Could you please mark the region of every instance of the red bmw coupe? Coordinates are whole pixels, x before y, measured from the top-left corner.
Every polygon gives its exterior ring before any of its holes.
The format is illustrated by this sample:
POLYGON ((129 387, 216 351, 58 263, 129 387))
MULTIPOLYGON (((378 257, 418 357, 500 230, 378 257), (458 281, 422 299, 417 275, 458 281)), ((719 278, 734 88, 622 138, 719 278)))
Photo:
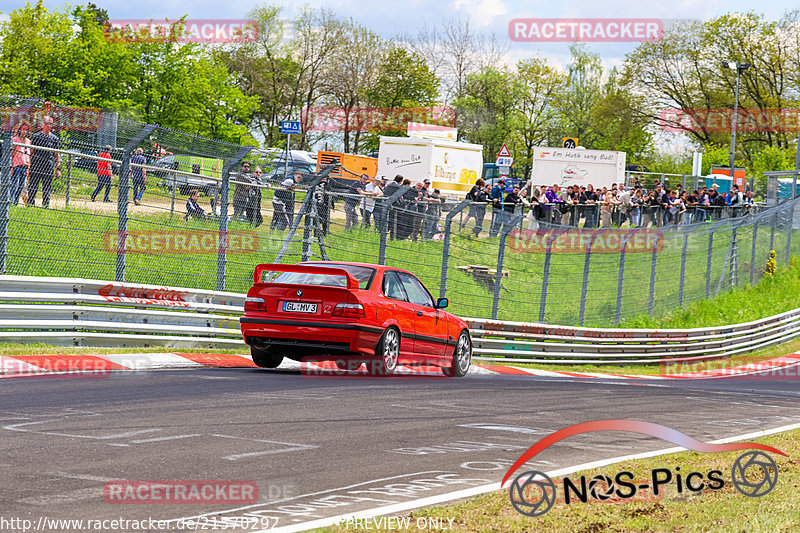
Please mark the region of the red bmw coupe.
POLYGON ((443 310, 448 304, 446 297, 435 300, 421 282, 411 273, 400 269, 370 264, 329 262, 306 262, 295 265, 261 264, 255 268, 254 283, 247 295, 241 329, 245 342, 250 346, 253 360, 259 367, 272 368, 279 366, 284 357, 296 360, 333 360, 340 369, 357 370, 366 363, 369 373, 377 375, 390 375, 401 365, 427 364, 440 367, 444 375, 461 377, 467 373, 471 363, 472 343, 467 325, 463 320, 443 310))

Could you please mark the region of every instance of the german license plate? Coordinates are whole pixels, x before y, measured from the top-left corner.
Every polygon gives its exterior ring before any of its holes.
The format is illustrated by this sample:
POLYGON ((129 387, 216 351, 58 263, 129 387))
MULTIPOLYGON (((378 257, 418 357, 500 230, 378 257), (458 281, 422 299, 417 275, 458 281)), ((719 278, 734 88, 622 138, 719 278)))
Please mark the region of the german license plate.
POLYGON ((313 314, 317 313, 317 305, 319 305, 315 303, 299 302, 282 302, 282 311, 285 312, 306 313, 313 314))

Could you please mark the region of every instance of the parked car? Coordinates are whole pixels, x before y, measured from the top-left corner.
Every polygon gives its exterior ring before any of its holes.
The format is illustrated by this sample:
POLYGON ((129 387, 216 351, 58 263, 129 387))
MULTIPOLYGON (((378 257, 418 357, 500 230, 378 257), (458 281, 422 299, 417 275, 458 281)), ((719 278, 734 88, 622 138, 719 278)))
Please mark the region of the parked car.
POLYGON ((310 163, 291 161, 288 166, 288 175, 286 172, 286 167, 285 162, 276 161, 273 165, 273 169, 265 173, 261 181, 279 184, 287 175, 290 177, 297 171, 303 172, 304 178, 317 172, 316 164, 310 163))
POLYGON ((380 265, 338 262, 304 262, 296 265, 260 264, 255 268, 254 283, 247 295, 244 315, 240 321, 242 333, 256 365, 267 368, 278 367, 285 357, 294 360, 333 360, 340 369, 356 371, 365 363, 369 374, 390 375, 402 364, 428 364, 440 367, 445 375, 461 377, 467 373, 471 363, 472 343, 468 327, 463 320, 443 310, 449 305, 446 298, 434 299, 418 278, 408 271, 380 265))

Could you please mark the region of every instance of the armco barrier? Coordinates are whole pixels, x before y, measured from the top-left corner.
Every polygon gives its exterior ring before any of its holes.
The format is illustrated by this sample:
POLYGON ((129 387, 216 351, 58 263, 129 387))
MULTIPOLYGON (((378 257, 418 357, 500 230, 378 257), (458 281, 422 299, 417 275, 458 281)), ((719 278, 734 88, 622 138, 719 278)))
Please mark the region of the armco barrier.
MULTIPOLYGON (((220 348, 245 349, 239 329, 239 318, 243 313, 245 294, 79 279, 0 276, 0 342, 43 343, 79 346, 163 346, 189 348, 220 348)), ((800 336, 800 308, 751 322, 726 326, 678 330, 618 329, 602 329, 465 318, 473 336, 475 359, 483 361, 512 360, 516 362, 591 364, 656 363, 666 358, 672 361, 696 361, 747 352, 787 341, 800 336)))

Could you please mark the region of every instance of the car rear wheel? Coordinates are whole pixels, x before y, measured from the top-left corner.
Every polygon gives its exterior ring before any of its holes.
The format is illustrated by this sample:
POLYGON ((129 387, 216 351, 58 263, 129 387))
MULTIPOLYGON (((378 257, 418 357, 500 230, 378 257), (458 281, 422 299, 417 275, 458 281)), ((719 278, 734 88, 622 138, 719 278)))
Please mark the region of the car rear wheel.
POLYGON ((399 359, 400 337, 399 331, 395 327, 390 327, 384 333, 375 350, 375 359, 368 362, 368 370, 371 375, 387 376, 393 374, 397 367, 399 359))
POLYGON ((264 368, 276 368, 280 365, 284 358, 282 354, 277 354, 269 350, 260 349, 253 346, 251 346, 251 354, 253 362, 258 366, 264 368))
POLYGON ((348 360, 336 360, 335 363, 340 370, 357 371, 362 367, 362 361, 348 360))
POLYGON ((453 355, 453 359, 450 366, 441 367, 442 372, 447 376, 452 377, 462 377, 466 375, 471 364, 472 348, 471 340, 468 332, 465 330, 460 333, 453 355))

